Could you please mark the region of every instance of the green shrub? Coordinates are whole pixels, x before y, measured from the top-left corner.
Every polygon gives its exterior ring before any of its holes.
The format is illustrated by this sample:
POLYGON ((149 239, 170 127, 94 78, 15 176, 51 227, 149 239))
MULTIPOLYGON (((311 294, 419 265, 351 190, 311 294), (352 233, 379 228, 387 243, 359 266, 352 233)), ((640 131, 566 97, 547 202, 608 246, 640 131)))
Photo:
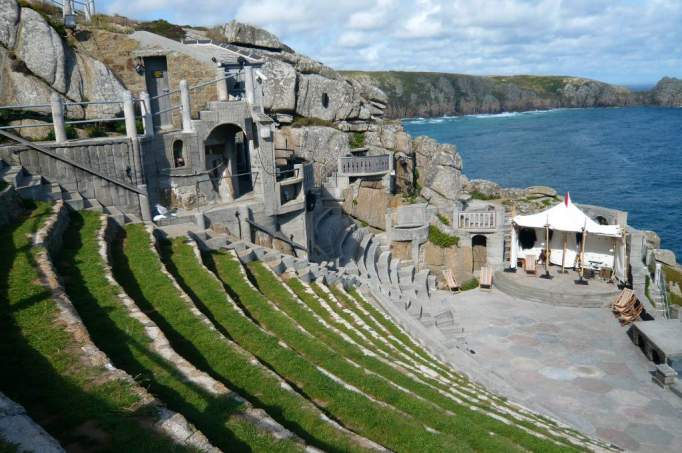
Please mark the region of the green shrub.
POLYGON ((439 247, 444 248, 448 248, 453 246, 457 246, 459 242, 459 237, 454 235, 450 235, 442 231, 435 225, 430 225, 429 228, 428 240, 433 244, 439 247))
POLYGON ((462 284, 460 289, 461 291, 465 291, 475 289, 479 286, 479 280, 475 278, 471 278, 462 284))
MULTIPOLYGON (((682 271, 672 267, 668 266, 663 266, 663 272, 668 283, 669 284, 677 284, 682 289, 682 271)), ((682 306, 682 297, 672 293, 673 292, 668 291, 668 299, 671 304, 679 305, 682 306)))
POLYGON ((167 38, 179 41, 185 38, 185 33, 181 26, 170 23, 162 19, 152 21, 139 23, 134 27, 138 30, 146 31, 163 36, 167 38))
POLYGON ((85 128, 85 133, 87 137, 91 138, 106 137, 107 133, 105 129, 100 125, 98 124, 94 124, 96 125, 92 125, 85 128))
POLYGON ((444 214, 437 213, 437 217, 442 224, 449 226, 451 223, 447 216, 443 215, 444 214))
POLYGON ((470 194, 473 199, 480 200, 485 200, 483 201, 499 199, 500 197, 497 195, 488 195, 481 192, 477 190, 473 190, 475 191, 470 192, 470 194))
MULTIPOLYGON (((79 138, 78 137, 78 133, 75 127, 71 125, 66 125, 65 128, 66 137, 70 140, 79 138)), ((46 141, 53 141, 56 139, 55 134, 53 130, 51 130, 48 134, 46 138, 46 141)))
POLYGON ((364 147, 365 143, 365 134, 362 132, 354 132, 356 133, 352 133, 349 137, 349 143, 352 149, 356 148, 360 148, 364 147))
POLYGON ((330 127, 335 128, 336 127, 333 122, 326 120, 314 117, 299 117, 301 116, 295 118, 291 125, 292 127, 296 128, 310 126, 319 126, 330 127))

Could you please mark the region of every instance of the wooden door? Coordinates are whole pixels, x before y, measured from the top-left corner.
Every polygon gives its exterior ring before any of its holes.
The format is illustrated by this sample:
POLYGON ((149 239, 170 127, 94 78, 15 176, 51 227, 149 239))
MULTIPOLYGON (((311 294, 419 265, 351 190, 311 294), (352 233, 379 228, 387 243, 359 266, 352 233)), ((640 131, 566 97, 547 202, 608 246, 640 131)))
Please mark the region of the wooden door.
POLYGON ((472 271, 478 271, 483 266, 487 264, 487 240, 485 236, 481 235, 477 235, 472 238, 472 252, 473 262, 472 271))

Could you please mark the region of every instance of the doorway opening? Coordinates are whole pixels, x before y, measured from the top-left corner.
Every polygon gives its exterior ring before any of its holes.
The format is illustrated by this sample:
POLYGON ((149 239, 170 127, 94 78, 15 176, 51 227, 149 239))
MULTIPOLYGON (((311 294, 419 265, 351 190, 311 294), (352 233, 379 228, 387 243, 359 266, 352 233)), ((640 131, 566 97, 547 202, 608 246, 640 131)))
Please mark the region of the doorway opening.
POLYGON ((480 270, 483 266, 487 264, 487 240, 486 236, 482 235, 476 235, 472 237, 472 250, 473 260, 472 271, 476 271, 480 270))
POLYGON ((215 128, 209 135, 205 142, 205 154, 206 167, 214 190, 222 201, 232 201, 252 192, 254 176, 251 167, 249 143, 244 132, 240 127, 230 124, 224 124, 215 128))

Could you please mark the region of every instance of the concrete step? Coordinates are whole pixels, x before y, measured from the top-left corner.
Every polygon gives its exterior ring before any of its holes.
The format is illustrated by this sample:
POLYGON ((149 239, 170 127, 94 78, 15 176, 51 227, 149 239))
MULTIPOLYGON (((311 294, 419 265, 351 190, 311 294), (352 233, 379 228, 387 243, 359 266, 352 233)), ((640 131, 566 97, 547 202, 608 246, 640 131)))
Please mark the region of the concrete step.
POLYGON ((77 211, 83 210, 85 207, 85 202, 83 198, 80 193, 76 192, 63 192, 63 199, 65 203, 73 209, 77 211))
POLYGON ((11 185, 17 186, 20 179, 23 175, 23 167, 19 166, 13 166, 5 164, 0 170, 0 179, 11 185))
POLYGON ((96 199, 84 198, 84 208, 89 211, 99 212, 100 213, 104 213, 104 208, 101 203, 97 200, 96 199))

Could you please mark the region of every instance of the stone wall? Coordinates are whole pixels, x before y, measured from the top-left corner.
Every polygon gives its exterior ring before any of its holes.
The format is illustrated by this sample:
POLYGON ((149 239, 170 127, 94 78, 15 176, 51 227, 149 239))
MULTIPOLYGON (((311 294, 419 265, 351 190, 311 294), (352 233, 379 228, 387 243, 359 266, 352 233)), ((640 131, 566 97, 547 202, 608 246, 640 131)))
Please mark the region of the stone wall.
POLYGON ((21 215, 24 210, 21 206, 21 200, 13 187, 9 186, 0 192, 0 226, 6 225, 13 222, 21 215))
MULTIPOLYGON (((17 146, 3 147, 1 151, 3 157, 15 152, 10 162, 14 165, 21 165, 32 174, 44 176, 47 180, 60 184, 66 192, 79 192, 84 198, 97 199, 102 205, 119 207, 124 212, 139 215, 140 207, 138 194, 95 175, 67 164, 33 149, 18 145, 17 146)), ((135 185, 135 178, 138 170, 135 162, 132 142, 126 138, 104 138, 74 141, 58 145, 54 143, 40 145, 55 153, 78 163, 110 178, 135 185)))
POLYGON ((467 246, 443 248, 437 246, 427 241, 422 247, 421 255, 423 256, 423 264, 433 271, 438 279, 442 281, 442 275, 441 271, 449 268, 453 273, 460 284, 473 277, 472 266, 473 268, 473 259, 472 248, 467 246))

